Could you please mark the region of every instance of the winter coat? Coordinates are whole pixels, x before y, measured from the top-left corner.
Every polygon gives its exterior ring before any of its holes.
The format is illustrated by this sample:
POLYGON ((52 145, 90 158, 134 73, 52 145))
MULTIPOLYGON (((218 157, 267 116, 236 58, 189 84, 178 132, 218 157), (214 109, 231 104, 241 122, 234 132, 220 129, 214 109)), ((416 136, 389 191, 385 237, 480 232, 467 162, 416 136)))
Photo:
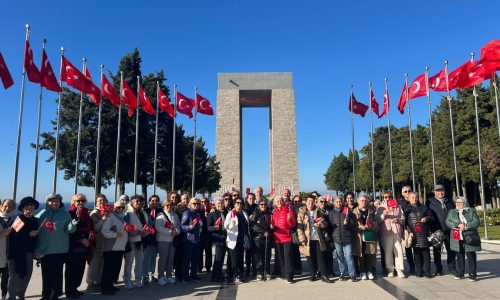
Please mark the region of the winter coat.
POLYGON ((92 222, 92 228, 95 234, 94 246, 94 250, 97 251, 102 252, 103 242, 103 237, 101 231, 102 225, 106 221, 102 220, 102 215, 99 208, 94 208, 90 213, 90 218, 92 222))
POLYGON ((200 244, 200 236, 203 224, 203 221, 197 222, 192 230, 189 229, 189 227, 192 223, 194 219, 200 217, 198 212, 192 209, 188 209, 183 212, 181 222, 181 228, 183 235, 183 242, 189 242, 195 244, 200 244))
MULTIPOLYGON (((299 246, 299 250, 302 254, 306 256, 310 256, 310 252, 311 222, 309 212, 305 206, 298 209, 298 213, 297 222, 297 232, 300 245, 299 246)), ((318 220, 318 210, 314 207, 313 214, 313 222, 315 223, 318 221, 318 227, 316 227, 316 230, 318 237, 319 246, 321 251, 325 251, 328 249, 324 234, 321 234, 321 230, 326 230, 328 223, 325 217, 322 221, 318 220)))
POLYGON ((27 262, 26 257, 28 253, 33 254, 35 249, 38 236, 30 237, 29 232, 38 230, 38 223, 35 217, 28 218, 21 214, 22 215, 16 216, 23 221, 24 225, 17 233, 13 228, 8 237, 8 254, 7 258, 14 260, 15 264, 15 268, 14 272, 18 274, 22 277, 27 274, 27 262))
POLYGON ((332 238, 335 243, 340 243, 345 244, 353 242, 354 236, 356 233, 358 223, 357 222, 356 217, 350 209, 346 215, 342 214, 343 207, 339 210, 333 209, 328 214, 329 218, 329 222, 332 227, 332 238), (344 224, 344 221, 347 217, 347 224, 344 224))
MULTIPOLYGON (((4 236, 6 237, 0 237, 0 268, 5 268, 7 264, 8 242, 8 236, 4 236)), ((2 213, 0 215, 0 232, 1 232, 7 229, 11 226, 12 222, 16 216, 15 215, 15 211, 13 211, 8 215, 6 215, 2 213)))
POLYGON ((427 207, 419 202, 418 201, 416 206, 410 205, 405 213, 406 224, 409 229, 413 232, 414 236, 413 242, 413 246, 419 248, 427 248, 430 246, 428 240, 428 236, 430 235, 430 231, 429 224, 432 224, 434 222, 432 213, 427 207), (424 217, 428 217, 427 221, 421 224, 421 233, 416 233, 416 222, 421 220, 424 217))
MULTIPOLYGON (((474 232, 478 235, 478 231, 477 229, 480 223, 479 218, 475 209, 474 208, 464 207, 463 214, 467 222, 465 231, 470 232, 474 232)), ((464 243, 465 251, 468 252, 473 252, 481 250, 481 246, 474 246, 465 244, 463 241, 454 240, 450 233, 450 248, 454 251, 459 252, 460 248, 460 243, 464 243)), ((458 228, 458 224, 461 223, 457 209, 451 209, 448 214, 446 220, 446 225, 450 228, 458 228)))
POLYGON ((387 237, 395 237, 401 239, 403 232, 404 228, 403 227, 405 223, 404 215, 403 211, 399 205, 397 207, 389 208, 389 214, 383 214, 386 209, 386 204, 382 203, 376 210, 376 217, 378 224, 378 232, 381 238, 383 239, 387 237), (392 222, 395 218, 398 222, 396 223, 392 222))
POLYGON ((258 246, 265 245, 266 241, 265 232, 268 232, 267 241, 270 244, 273 238, 273 233, 271 227, 271 220, 272 216, 271 211, 267 210, 263 212, 258 208, 253 211, 255 212, 249 217, 250 223, 251 235, 257 247, 258 246))
POLYGON ((292 210, 286 206, 279 208, 275 208, 272 217, 271 223, 273 227, 274 239, 276 243, 292 243, 292 235, 291 237, 292 230, 296 225, 296 217, 292 210), (288 217, 288 216, 290 216, 290 221, 288 217))
POLYGON ((448 214, 450 210, 455 208, 455 204, 451 199, 445 198, 442 202, 434 197, 432 197, 426 202, 426 206, 431 210, 433 214, 434 220, 433 222, 429 224, 431 232, 433 232, 437 230, 441 230, 446 233, 449 233, 451 229, 446 226, 446 219, 448 214), (441 203, 445 204, 443 209, 441 203))
POLYGON ((101 228, 101 231, 103 239, 103 251, 124 251, 127 244, 129 238, 127 233, 124 228, 125 223, 123 217, 113 212, 109 214, 108 218, 104 222, 101 228), (122 233, 120 237, 118 237, 118 233, 122 233))
POLYGON ((221 246, 225 245, 226 235, 225 228, 224 230, 225 211, 220 211, 216 210, 215 212, 212 212, 208 214, 207 219, 207 228, 209 232, 211 232, 213 244, 217 246, 221 246), (218 219, 221 219, 221 226, 216 229, 214 226, 218 219))
POLYGON ((246 221, 246 224, 240 224, 241 216, 239 220, 238 215, 235 210, 231 210, 226 216, 224 223, 224 228, 226 229, 227 235, 226 240, 226 244, 229 249, 235 249, 238 242, 243 242, 244 236, 245 234, 250 236, 249 218, 247 214, 244 210, 241 210, 240 213, 246 221), (243 230, 242 232, 239 230, 243 230))
POLYGON ((72 220, 78 220, 77 227, 75 231, 70 234, 70 244, 69 253, 87 253, 87 248, 82 242, 83 239, 89 239, 90 232, 92 229, 92 222, 87 208, 83 207, 79 210, 74 206, 70 206, 69 213, 72 220))
POLYGON ((161 242, 173 242, 172 232, 175 231, 177 235, 181 234, 180 223, 177 213, 173 211, 169 212, 161 211, 156 214, 155 226, 156 232, 156 241, 161 242), (167 221, 171 222, 172 228, 164 227, 167 221))
POLYGON ((370 230, 375 232, 377 230, 375 212, 369 207, 365 208, 368 210, 367 220, 363 220, 362 216, 362 212, 358 205, 353 211, 353 213, 356 217, 358 225, 354 240, 353 254, 356 256, 361 257, 365 254, 377 254, 377 241, 371 242, 363 242, 362 237, 365 231, 370 230), (370 227, 365 230, 361 229, 360 225, 370 227), (365 251, 363 254, 362 251, 363 243, 365 243, 365 251))
POLYGON ((157 207, 155 208, 153 214, 152 211, 153 209, 150 207, 146 207, 148 208, 144 208, 144 212, 148 215, 150 220, 150 224, 148 224, 150 227, 155 228, 155 232, 154 234, 150 234, 146 236, 142 239, 143 242, 145 247, 150 246, 156 246, 157 237, 156 239, 157 231, 155 225, 156 221, 155 223, 156 216, 163 211, 161 207, 157 207))
MULTIPOLYGON (((140 209, 136 211, 130 202, 127 206, 127 210, 124 217, 124 221, 128 224, 132 224, 136 226, 136 230, 128 233, 128 241, 134 243, 142 241, 141 233, 143 230, 144 225, 152 226, 151 220, 148 214, 144 210, 140 209), (139 217, 139 213, 143 215, 145 223, 141 222, 139 217)), ((147 231, 146 231, 144 237, 151 234, 147 231)))
POLYGON ((77 228, 78 221, 76 219, 72 220, 70 214, 64 210, 64 207, 62 206, 54 210, 47 207, 40 211, 36 216, 39 226, 43 223, 46 218, 52 221, 54 225, 54 230, 51 232, 42 226, 39 231, 35 253, 41 255, 68 253, 69 249, 69 234, 74 232, 77 228))

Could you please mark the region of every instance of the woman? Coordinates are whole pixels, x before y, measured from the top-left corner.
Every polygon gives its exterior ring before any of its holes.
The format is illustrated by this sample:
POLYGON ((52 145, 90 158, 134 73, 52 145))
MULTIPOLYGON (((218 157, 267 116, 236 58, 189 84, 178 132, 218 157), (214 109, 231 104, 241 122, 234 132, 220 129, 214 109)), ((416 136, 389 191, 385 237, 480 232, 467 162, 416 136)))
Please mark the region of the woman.
POLYGON ((184 211, 181 221, 181 228, 183 235, 183 247, 184 251, 183 268, 183 282, 188 283, 193 281, 198 282, 202 279, 197 275, 200 246, 200 236, 203 225, 203 222, 199 214, 199 210, 201 206, 201 201, 197 198, 192 198, 190 201, 189 208, 184 211))
POLYGON ((65 289, 67 298, 78 298, 85 293, 77 290, 81 283, 85 269, 86 260, 89 243, 89 236, 92 229, 92 222, 90 218, 88 210, 85 206, 87 200, 85 194, 77 194, 72 197, 69 212, 71 219, 77 221, 77 226, 76 231, 70 234, 70 243, 68 259, 66 263, 65 274, 65 289))
POLYGON ((174 203, 169 198, 162 203, 163 210, 157 214, 155 222, 157 246, 159 255, 158 268, 158 285, 173 284, 176 282, 172 275, 172 269, 175 252, 173 241, 175 237, 181 233, 180 226, 180 221, 177 214, 174 211, 174 203))
POLYGON ((414 255, 416 277, 422 277, 431 278, 430 265, 430 252, 428 238, 430 234, 428 223, 432 223, 432 214, 427 207, 419 202, 418 195, 413 192, 408 195, 409 202, 409 206, 405 212, 406 225, 411 231, 414 237, 412 247, 414 255))
MULTIPOLYGON (((156 268, 157 249, 155 232, 154 234, 150 234, 144 237, 143 242, 144 252, 143 267, 143 271, 142 284, 148 284, 151 282, 158 280, 153 276, 156 268)), ((158 195, 151 195, 148 200, 148 206, 144 210, 145 213, 149 215, 153 223, 152 227, 154 228, 154 223, 156 218, 156 214, 162 211, 160 203, 160 199, 158 195)))
POLYGON ((201 234, 200 239, 200 246, 198 268, 198 272, 202 273, 203 266, 205 266, 206 272, 209 273, 211 272, 212 264, 212 245, 211 234, 208 230, 207 226, 207 222, 206 222, 208 214, 212 209, 211 203, 207 197, 201 197, 200 202, 201 200, 201 205, 199 209, 199 214, 203 221, 203 225, 201 234))
POLYGON ((282 196, 276 196, 273 200, 274 206, 275 208, 272 216, 271 227, 274 233, 274 237, 276 245, 277 256, 279 261, 280 269, 282 278, 286 278, 288 284, 293 284, 293 275, 294 277, 292 262, 292 235, 292 228, 296 226, 296 217, 293 211, 287 205, 286 207, 282 196))
POLYGON ((358 206, 352 211, 356 217, 358 224, 354 242, 354 256, 357 257, 362 280, 373 280, 374 276, 371 271, 375 263, 377 250, 376 225, 375 212, 369 205, 369 200, 367 196, 363 195, 358 198, 358 206))
MULTIPOLYGON (((253 249, 245 249, 245 260, 246 270, 245 274, 247 277, 250 276, 253 278, 257 275, 255 258, 254 254, 253 249)), ((251 216, 254 212, 257 207, 257 205, 255 202, 255 195, 254 193, 250 193, 246 195, 244 203, 243 210, 246 212, 247 216, 251 216)))
POLYGON ((271 214, 268 209, 266 199, 262 198, 258 204, 258 208, 254 210, 254 213, 249 217, 250 221, 251 233, 254 242, 255 248, 253 252, 254 253, 257 276, 257 280, 271 280, 270 270, 272 231, 270 227, 271 223, 271 214))
POLYGON ((122 263, 123 254, 128 241, 128 235, 124 228, 125 223, 124 220, 126 205, 125 201, 118 201, 114 203, 113 211, 104 222, 102 225, 101 231, 103 239, 102 243, 103 259, 103 270, 101 284, 102 288, 101 295, 113 295, 120 289, 115 287, 113 283, 119 275, 122 263))
POLYGON ((100 289, 101 277, 103 269, 103 251, 102 253, 103 239, 101 229, 103 224, 107 218, 107 213, 104 209, 108 202, 106 196, 101 193, 96 196, 94 208, 90 213, 90 217, 92 222, 92 229, 90 239, 95 241, 91 245, 92 254, 87 272, 87 277, 86 279, 89 291, 95 291, 100 289))
MULTIPOLYGON (((244 269, 243 260, 245 239, 250 240, 249 223, 249 219, 247 214, 243 209, 243 200, 240 198, 236 198, 234 205, 234 209, 228 212, 224 224, 224 228, 226 229, 227 233, 226 243, 229 250, 233 275, 235 283, 240 283, 244 274, 244 269)), ((233 280, 228 277, 228 284, 233 280)))
POLYGON ((333 203, 334 207, 329 213, 329 222, 332 227, 332 238, 335 244, 336 253, 340 272, 340 280, 344 281, 349 278, 353 282, 357 281, 355 274, 355 265, 353 255, 353 238, 358 224, 355 216, 350 209, 342 205, 343 201, 340 197, 336 197, 333 203))
POLYGON ((42 299, 47 300, 52 299, 56 299, 62 294, 63 274, 63 265, 68 256, 69 246, 69 234, 73 233, 77 228, 78 220, 74 219, 72 220, 70 215, 63 207, 62 197, 59 194, 53 193, 46 196, 46 206, 36 216, 40 227, 35 252, 35 257, 41 258, 42 284, 42 299))
POLYGON ((210 233, 212 237, 212 241, 215 247, 215 254, 212 273, 211 277, 211 281, 216 282, 221 282, 225 280, 224 275, 222 269, 223 267, 226 250, 225 240, 226 236, 225 230, 223 226, 226 213, 224 206, 223 199, 220 197, 215 200, 215 210, 209 213, 207 217, 207 228, 210 233))
POLYGON ((384 200, 377 209, 376 213, 376 217, 379 223, 379 234, 381 241, 381 255, 384 260, 388 277, 394 277, 394 271, 397 271, 398 278, 405 278, 403 256, 403 247, 401 243, 401 239, 403 232, 403 224, 405 223, 404 214, 396 199, 391 199, 391 194, 387 192, 384 195, 384 200))
POLYGON ((1 289, 2 299, 5 299, 7 292, 7 287, 9 279, 9 273, 7 263, 8 236, 10 233, 10 227, 15 217, 15 201, 11 199, 5 199, 1 202, 0 213, 0 265, 1 285, 1 289))
POLYGON ((306 200, 306 206, 299 209, 297 220, 297 230, 300 247, 300 252, 307 257, 310 273, 310 280, 315 282, 318 269, 321 273, 321 278, 323 282, 330 283, 334 282, 328 278, 326 268, 323 252, 327 251, 327 245, 323 234, 318 234, 318 229, 324 230, 328 227, 327 220, 323 217, 318 217, 317 210, 314 201, 315 201, 313 197, 308 197, 306 200))
POLYGON ((354 193, 352 192, 347 192, 345 196, 345 203, 344 203, 351 211, 355 209, 353 208, 356 208, 358 204, 355 201, 354 193))
POLYGON ((463 238, 463 233, 470 233, 476 236, 479 236, 477 229, 480 223, 479 218, 475 209, 470 207, 469 208, 467 198, 458 196, 454 200, 456 208, 449 211, 446 220, 446 224, 448 228, 455 229, 459 230, 458 238, 453 236, 454 230, 451 231, 450 242, 450 246, 451 250, 456 252, 457 260, 457 274, 454 279, 460 279, 464 278, 465 268, 465 256, 467 256, 469 279, 469 281, 473 282, 477 280, 476 265, 477 267, 477 256, 476 252, 481 250, 480 238, 478 245, 470 245, 465 243, 463 239, 460 238, 460 232, 463 238))
POLYGON ((21 213, 14 222, 13 228, 9 229, 9 242, 8 257, 9 273, 8 292, 7 299, 12 300, 25 298, 25 294, 32 274, 33 266, 33 255, 36 243, 38 232, 38 223, 33 215, 35 211, 39 206, 39 202, 31 197, 26 197, 21 200, 18 209, 21 213))

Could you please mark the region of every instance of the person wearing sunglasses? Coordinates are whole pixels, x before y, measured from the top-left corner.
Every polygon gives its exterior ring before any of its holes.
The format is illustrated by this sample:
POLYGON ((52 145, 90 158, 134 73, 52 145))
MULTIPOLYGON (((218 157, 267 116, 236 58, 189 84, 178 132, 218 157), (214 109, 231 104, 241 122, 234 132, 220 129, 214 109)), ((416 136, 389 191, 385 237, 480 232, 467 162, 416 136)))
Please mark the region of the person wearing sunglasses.
POLYGON ((184 211, 181 220, 181 228, 183 235, 183 247, 184 251, 183 264, 183 283, 199 282, 202 279, 197 275, 198 267, 200 247, 200 236, 203 225, 203 221, 199 213, 201 205, 201 201, 197 198, 191 198, 189 204, 189 208, 184 211))
POLYGON ((198 268, 198 272, 201 273, 204 265, 207 273, 211 273, 212 263, 212 239, 211 234, 208 230, 207 223, 207 218, 208 214, 212 209, 212 205, 207 197, 201 197, 200 201, 201 205, 198 211, 203 223, 202 229, 200 237, 200 246, 198 268))
POLYGON ((181 233, 180 226, 180 221, 177 214, 174 211, 174 202, 169 199, 163 201, 162 205, 163 209, 156 215, 155 225, 156 231, 156 237, 159 256, 158 265, 158 285, 172 284, 176 283, 175 279, 172 276, 172 269, 175 253, 175 249, 173 243, 174 238, 181 233))
MULTIPOLYGON (((398 200, 398 204, 401 208, 404 214, 406 214, 406 211, 411 208, 409 197, 409 196, 412 191, 411 187, 409 186, 403 186, 401 192, 401 196, 398 200)), ((415 263, 414 258, 413 251, 412 247, 406 248, 404 247, 406 259, 409 266, 409 273, 414 275, 415 271, 415 263)))
POLYGON ((280 271, 279 277, 287 280, 287 284, 292 284, 294 276, 292 250, 292 230, 296 225, 296 216, 291 208, 285 205, 284 197, 280 196, 275 196, 273 200, 274 206, 275 208, 272 216, 271 227, 274 233, 274 238, 276 245, 276 255, 279 261, 280 271))
POLYGON ((353 211, 358 223, 357 230, 354 241, 354 255, 358 262, 361 274, 361 280, 373 280, 374 276, 372 270, 376 260, 377 246, 376 229, 376 223, 375 212, 369 204, 370 200, 369 196, 363 195, 357 198, 358 206, 353 211))
MULTIPOLYGON (((158 280, 154 276, 155 271, 156 267, 156 258, 158 253, 156 239, 156 229, 155 233, 149 234, 143 238, 144 255, 143 264, 143 272, 142 283, 146 285, 150 282, 155 282, 158 280)), ((160 199, 158 195, 151 195, 148 199, 148 205, 144 208, 144 212, 151 218, 152 226, 150 227, 154 228, 155 220, 157 214, 162 211, 160 203, 160 199)))
POLYGON ((225 230, 223 226, 225 218, 226 213, 224 206, 224 199, 221 197, 217 197, 215 200, 215 210, 209 213, 207 219, 207 230, 211 233, 212 241, 215 247, 215 254, 211 279, 212 282, 223 282, 225 279, 223 272, 223 267, 226 250, 227 250, 225 242, 226 236, 225 230))
POLYGON ((333 199, 331 207, 325 197, 316 192, 312 192, 308 197, 312 197, 315 201, 317 209, 317 217, 326 219, 328 226, 325 228, 318 228, 318 234, 324 235, 328 250, 322 252, 324 259, 326 271, 325 275, 329 278, 336 276, 334 269, 338 269, 338 264, 336 260, 334 260, 333 250, 335 249, 335 243, 331 237, 332 231, 332 226, 328 223, 329 217, 329 213, 333 208, 333 199))
MULTIPOLYGON (((247 277, 252 276, 250 277, 255 278, 257 274, 255 258, 254 254, 253 249, 247 249, 249 250, 245 250, 245 261, 246 269, 245 274, 247 277)), ((249 217, 250 216, 254 213, 254 212, 258 205, 255 202, 255 194, 251 193, 249 193, 245 198, 243 209, 249 217)))
POLYGON ((232 271, 230 273, 234 278, 228 275, 227 282, 230 283, 239 283, 243 281, 244 269, 244 250, 250 249, 250 245, 247 242, 251 240, 249 226, 249 219, 247 214, 243 209, 244 201, 240 198, 233 196, 233 199, 236 198, 233 210, 229 211, 224 222, 224 227, 227 233, 226 244, 230 255, 232 271))
POLYGON ((94 241, 91 245, 91 259, 87 270, 86 279, 88 292, 93 292, 100 291, 101 279, 103 269, 103 256, 102 247, 103 239, 101 231, 102 226, 107 217, 103 207, 108 203, 106 196, 102 194, 98 194, 95 199, 94 207, 89 213, 92 223, 92 229, 90 241, 94 235, 94 241))
POLYGON ((271 252, 272 232, 270 227, 271 221, 271 213, 268 208, 267 199, 262 198, 258 203, 258 207, 254 210, 253 214, 249 217, 250 221, 251 235, 252 235, 255 247, 254 254, 257 274, 256 279, 259 280, 271 280, 270 269, 271 252))
POLYGON ((116 287, 112 284, 119 275, 122 263, 122 260, 128 240, 128 235, 125 229, 125 223, 124 218, 127 202, 121 200, 114 203, 113 211, 104 222, 101 227, 101 231, 103 238, 102 248, 103 250, 103 269, 101 283, 102 290, 100 294, 107 295, 113 295, 120 290, 116 287))

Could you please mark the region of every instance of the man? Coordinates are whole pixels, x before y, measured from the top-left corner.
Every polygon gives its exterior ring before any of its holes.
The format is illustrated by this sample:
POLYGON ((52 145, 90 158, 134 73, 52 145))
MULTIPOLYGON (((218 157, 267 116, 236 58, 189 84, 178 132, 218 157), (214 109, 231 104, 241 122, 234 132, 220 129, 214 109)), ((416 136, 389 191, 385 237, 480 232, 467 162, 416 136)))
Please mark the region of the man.
MULTIPOLYGON (((402 208, 404 214, 406 214, 406 212, 411 206, 409 202, 409 195, 412 191, 410 186, 403 186, 402 191, 402 196, 401 196, 398 201, 398 205, 402 208)), ((412 248, 411 247, 409 248, 405 248, 405 251, 406 259, 409 265, 409 273, 414 275, 415 271, 415 265, 412 248)))
MULTIPOLYGON (((444 242, 447 253, 447 263, 450 274, 455 275, 456 273, 456 260, 455 262, 456 253, 450 249, 450 228, 447 228, 446 223, 446 218, 450 209, 455 209, 455 205, 451 199, 445 197, 445 190, 443 185, 439 184, 434 187, 434 197, 430 198, 426 205, 431 210, 434 215, 434 222, 430 225, 431 231, 442 230, 444 233, 444 242)), ((436 268, 435 276, 441 276, 443 275, 441 259, 441 247, 433 247, 434 264, 436 268)))

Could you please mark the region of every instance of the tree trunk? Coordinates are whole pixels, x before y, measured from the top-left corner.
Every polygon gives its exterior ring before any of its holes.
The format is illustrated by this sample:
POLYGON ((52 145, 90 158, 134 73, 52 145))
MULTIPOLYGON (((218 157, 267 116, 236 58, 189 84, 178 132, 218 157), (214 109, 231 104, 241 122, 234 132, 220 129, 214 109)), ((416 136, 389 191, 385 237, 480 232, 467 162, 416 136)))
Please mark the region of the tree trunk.
POLYGON ((146 200, 147 198, 147 185, 146 183, 142 183, 141 185, 142 191, 142 195, 146 200))
POLYGON ((124 182, 120 181, 119 181, 118 185, 119 195, 120 196, 125 194, 125 186, 124 182))

